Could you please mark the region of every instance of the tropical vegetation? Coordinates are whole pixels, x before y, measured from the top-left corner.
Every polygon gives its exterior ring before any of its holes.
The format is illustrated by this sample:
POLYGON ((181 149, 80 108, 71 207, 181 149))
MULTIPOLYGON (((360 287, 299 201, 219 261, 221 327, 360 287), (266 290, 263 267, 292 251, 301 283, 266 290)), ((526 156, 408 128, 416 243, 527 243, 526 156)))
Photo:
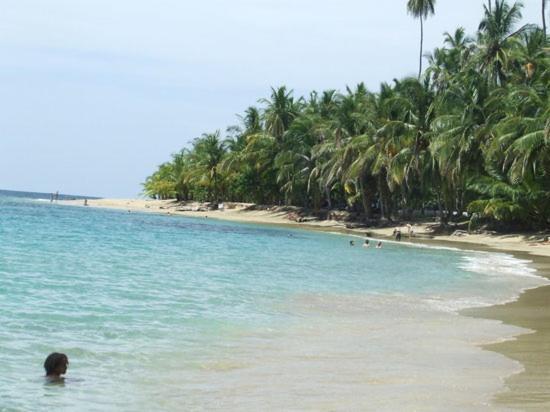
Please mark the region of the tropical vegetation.
MULTIPOLYGON (((299 98, 284 86, 272 89, 270 96, 244 111, 238 126, 229 127, 224 138, 219 131, 202 135, 159 167, 144 183, 144 193, 150 197, 216 202, 233 201, 300 206, 314 210, 329 209, 346 209, 365 219, 390 219, 437 210, 444 223, 455 216, 467 216, 473 226, 481 222, 528 227, 550 227, 550 73, 549 40, 542 28, 534 24, 518 27, 523 4, 494 0, 484 6, 482 19, 474 36, 467 36, 463 27, 444 35, 443 46, 428 55, 428 66, 419 78, 409 77, 382 84, 377 92, 368 90, 363 83, 342 92, 327 90, 299 98)), ((410 0, 407 5, 411 13, 422 19, 432 12, 435 1, 410 0)))

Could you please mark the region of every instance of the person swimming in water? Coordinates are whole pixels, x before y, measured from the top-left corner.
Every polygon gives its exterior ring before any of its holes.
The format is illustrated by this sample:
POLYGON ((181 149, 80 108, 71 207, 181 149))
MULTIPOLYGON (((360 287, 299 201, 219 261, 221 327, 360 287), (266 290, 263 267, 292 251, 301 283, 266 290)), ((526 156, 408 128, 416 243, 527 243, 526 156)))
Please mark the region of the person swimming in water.
POLYGON ((349 243, 350 246, 354 246, 354 241, 352 240, 350 240, 349 243))
POLYGON ((382 243, 380 240, 377 244, 376 248, 382 248, 382 243))
POLYGON ((44 368, 46 372, 46 378, 52 381, 61 381, 65 379, 60 375, 64 375, 67 371, 67 369, 69 362, 67 355, 60 353, 55 352, 48 355, 44 363, 44 368))
POLYGON ((363 245, 363 247, 367 248, 371 245, 370 244, 368 239, 365 239, 365 241, 363 245))

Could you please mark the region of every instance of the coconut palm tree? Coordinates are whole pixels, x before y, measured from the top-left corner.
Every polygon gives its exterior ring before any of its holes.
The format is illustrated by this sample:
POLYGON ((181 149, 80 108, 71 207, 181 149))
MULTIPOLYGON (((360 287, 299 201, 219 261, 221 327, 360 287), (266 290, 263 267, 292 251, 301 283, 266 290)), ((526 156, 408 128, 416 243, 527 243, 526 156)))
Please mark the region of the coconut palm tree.
POLYGON ((175 177, 173 172, 174 170, 172 163, 167 162, 160 165, 157 171, 147 178, 143 184, 144 190, 144 194, 152 198, 165 199, 173 198, 175 195, 175 177))
POLYGON ((216 202, 220 200, 219 195, 221 187, 220 172, 220 165, 226 151, 225 150, 223 143, 220 139, 220 131, 212 133, 204 134, 199 138, 194 140, 192 155, 192 160, 195 166, 195 172, 199 178, 199 185, 203 186, 207 192, 207 200, 216 202))
POLYGON ((484 5, 484 17, 479 26, 478 33, 478 40, 480 47, 481 70, 486 73, 489 79, 493 81, 495 85, 503 85, 507 78, 507 71, 509 67, 509 60, 511 48, 511 39, 523 31, 526 27, 526 25, 514 32, 515 25, 520 21, 522 16, 521 11, 522 3, 516 2, 511 6, 504 0, 495 0, 494 8, 490 8, 484 5))
MULTIPOLYGON (((335 91, 311 92, 307 99, 296 98, 285 87, 275 88, 259 108, 251 107, 246 110, 239 125, 228 128, 228 138, 222 142, 219 133, 201 135, 190 148, 174 154, 169 162, 161 165, 144 183, 144 193, 160 198, 210 200, 227 199, 260 203, 343 208, 367 217, 392 217, 395 211, 409 212, 438 205, 441 211, 450 212, 468 210, 485 223, 501 223, 550 228, 550 96, 550 59, 547 52, 548 40, 542 29, 529 25, 516 30, 522 4, 498 0, 485 1, 484 15, 475 40, 467 36, 463 28, 444 35, 442 46, 429 55, 429 65, 424 75, 420 61, 420 79, 406 78, 382 85, 377 93, 369 92, 363 83, 339 93, 335 91)), ((423 46, 423 20, 434 10, 434 1, 409 1, 407 5, 410 12, 421 19, 421 51, 423 46)))
POLYGON ((419 71, 418 78, 420 78, 422 73, 423 44, 423 20, 427 18, 431 14, 433 15, 435 11, 435 0, 408 0, 407 5, 407 9, 409 13, 420 20, 420 44, 419 71))
POLYGON ((292 122, 298 115, 302 101, 301 100, 295 101, 292 95, 293 91, 287 91, 286 87, 283 86, 276 89, 272 88, 271 99, 261 99, 260 101, 266 105, 264 113, 265 131, 275 138, 280 142, 282 140, 284 132, 289 128, 292 122))

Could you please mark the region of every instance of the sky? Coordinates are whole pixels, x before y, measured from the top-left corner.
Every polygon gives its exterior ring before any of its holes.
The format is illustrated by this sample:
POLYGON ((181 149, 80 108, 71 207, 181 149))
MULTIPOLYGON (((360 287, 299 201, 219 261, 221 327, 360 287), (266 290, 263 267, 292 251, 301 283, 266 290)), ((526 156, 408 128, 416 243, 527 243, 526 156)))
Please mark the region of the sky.
MULTIPOLYGON (((163 162, 204 132, 225 131, 226 127, 238 123, 237 115, 270 94, 270 87, 285 85, 297 95, 306 95, 313 90, 338 89, 364 82, 374 92, 382 82, 414 74, 418 71, 419 22, 406 13, 406 0, 205 0, 197 1, 175 0, 2 0, 0 14, 0 188, 5 189, 90 195, 122 198, 140 196, 142 182, 163 162)), ((443 32, 462 26, 473 35, 482 16, 482 0, 437 0, 435 14, 425 23, 425 52, 442 45, 443 32)), ((524 0, 524 22, 541 24, 540 0, 524 0)))

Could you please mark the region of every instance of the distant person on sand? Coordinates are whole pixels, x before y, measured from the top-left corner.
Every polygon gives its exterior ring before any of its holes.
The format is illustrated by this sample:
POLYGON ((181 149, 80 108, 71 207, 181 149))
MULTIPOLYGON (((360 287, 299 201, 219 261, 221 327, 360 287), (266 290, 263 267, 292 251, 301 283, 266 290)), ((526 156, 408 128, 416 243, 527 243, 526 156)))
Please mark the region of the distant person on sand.
POLYGON ((400 229, 396 229, 395 234, 395 239, 396 241, 400 241, 401 239, 401 233, 400 229))
POLYGON ((84 206, 88 206, 88 200, 86 199, 84 199, 84 206))
POLYGON ((46 378, 52 381, 59 381, 65 379, 60 375, 64 375, 66 373, 69 362, 68 358, 65 354, 61 353, 54 352, 49 355, 46 359, 44 363, 44 367, 46 372, 46 378))
POLYGON ((365 241, 363 245, 363 247, 367 248, 371 245, 370 244, 368 239, 365 239, 365 241))

